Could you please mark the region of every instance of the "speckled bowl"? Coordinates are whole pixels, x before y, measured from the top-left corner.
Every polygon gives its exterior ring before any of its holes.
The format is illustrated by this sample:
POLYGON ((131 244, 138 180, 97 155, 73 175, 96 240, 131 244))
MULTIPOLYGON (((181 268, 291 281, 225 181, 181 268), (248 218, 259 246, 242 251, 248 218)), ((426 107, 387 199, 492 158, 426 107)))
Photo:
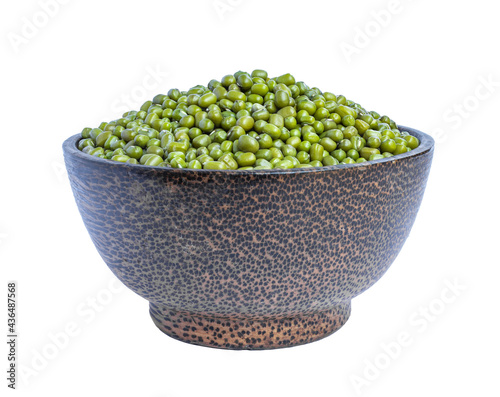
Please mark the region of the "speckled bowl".
POLYGON ((432 161, 434 142, 430 136, 413 129, 401 127, 421 140, 421 145, 413 151, 375 162, 308 169, 231 171, 188 170, 123 164, 88 156, 77 149, 78 134, 65 141, 63 147, 66 165, 74 196, 85 225, 98 251, 113 273, 129 288, 150 302, 150 313, 156 326, 169 336, 192 344, 231 349, 269 349, 298 345, 318 340, 338 330, 349 318, 352 299, 375 283, 394 261, 410 232, 422 199, 432 161))

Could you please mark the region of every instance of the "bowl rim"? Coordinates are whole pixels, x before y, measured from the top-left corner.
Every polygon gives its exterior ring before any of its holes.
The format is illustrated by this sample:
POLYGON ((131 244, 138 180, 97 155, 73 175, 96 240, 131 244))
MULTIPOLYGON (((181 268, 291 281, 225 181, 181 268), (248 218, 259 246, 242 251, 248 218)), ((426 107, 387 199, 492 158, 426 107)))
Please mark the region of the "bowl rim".
POLYGON ((414 128, 398 125, 399 130, 405 131, 419 139, 420 145, 411 151, 382 159, 353 164, 339 164, 331 166, 284 169, 256 170, 221 170, 191 169, 173 168, 135 164, 130 164, 113 161, 89 155, 79 150, 77 144, 81 138, 81 134, 76 134, 66 139, 62 145, 64 156, 68 156, 89 163, 93 163, 97 166, 121 167, 130 171, 137 172, 151 170, 157 172, 188 175, 205 174, 234 175, 276 175, 306 173, 319 173, 337 171, 349 168, 360 168, 373 167, 384 164, 393 163, 422 155, 434 150, 435 142, 431 136, 414 128))

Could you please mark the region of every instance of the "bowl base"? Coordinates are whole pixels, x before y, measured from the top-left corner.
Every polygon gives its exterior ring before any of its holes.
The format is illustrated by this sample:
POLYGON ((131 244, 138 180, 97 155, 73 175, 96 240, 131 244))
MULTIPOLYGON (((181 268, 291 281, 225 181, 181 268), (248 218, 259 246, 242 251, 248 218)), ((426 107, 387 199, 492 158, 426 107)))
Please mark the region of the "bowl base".
POLYGON ((352 305, 348 302, 333 307, 327 310, 304 315, 298 315, 290 317, 265 317, 259 318, 229 317, 221 317, 178 311, 163 306, 150 303, 150 313, 154 322, 159 329, 170 337, 187 343, 210 347, 237 350, 260 350, 290 347, 309 343, 323 338, 335 332, 345 324, 349 317, 352 305))

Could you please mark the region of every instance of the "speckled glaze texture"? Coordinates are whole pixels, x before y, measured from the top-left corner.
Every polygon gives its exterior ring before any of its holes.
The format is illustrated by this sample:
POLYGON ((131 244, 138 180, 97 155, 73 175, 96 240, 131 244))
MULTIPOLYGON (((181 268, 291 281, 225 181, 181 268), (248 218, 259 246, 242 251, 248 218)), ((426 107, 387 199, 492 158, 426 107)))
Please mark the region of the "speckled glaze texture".
POLYGON ((318 340, 329 335, 339 329, 348 319, 351 307, 350 302, 334 306, 330 309, 303 315, 295 315, 291 317, 274 316, 276 317, 264 316, 259 318, 232 316, 221 317, 201 315, 173 310, 151 303, 150 312, 154 322, 160 330, 174 338, 186 342, 220 348, 233 349, 267 349, 284 347, 303 344, 318 340))
POLYGON ((401 127, 420 139, 421 145, 411 152, 375 162, 308 169, 231 171, 186 170, 123 164, 88 156, 76 149, 77 135, 68 139, 63 146, 67 170, 76 202, 86 227, 98 251, 111 270, 125 285, 150 302, 150 312, 154 322, 164 333, 185 342, 207 346, 232 349, 267 349, 299 345, 320 339, 336 331, 347 321, 350 313, 350 301, 376 282, 394 261, 410 232, 422 199, 431 165, 434 143, 431 137, 413 129, 401 127))

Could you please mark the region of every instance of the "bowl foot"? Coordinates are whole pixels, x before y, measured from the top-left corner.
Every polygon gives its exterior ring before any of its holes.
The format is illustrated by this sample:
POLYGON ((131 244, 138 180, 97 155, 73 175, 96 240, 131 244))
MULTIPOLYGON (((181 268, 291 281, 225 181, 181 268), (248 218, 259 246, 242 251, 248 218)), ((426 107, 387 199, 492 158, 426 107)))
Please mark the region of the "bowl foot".
POLYGON ((170 337, 187 343, 217 348, 239 350, 258 350, 282 348, 306 344, 323 338, 335 332, 345 324, 349 317, 352 304, 348 302, 333 307, 327 310, 304 315, 298 315, 290 317, 265 317, 259 318, 229 317, 221 317, 176 311, 163 306, 150 303, 150 313, 154 322, 159 329, 170 337))

